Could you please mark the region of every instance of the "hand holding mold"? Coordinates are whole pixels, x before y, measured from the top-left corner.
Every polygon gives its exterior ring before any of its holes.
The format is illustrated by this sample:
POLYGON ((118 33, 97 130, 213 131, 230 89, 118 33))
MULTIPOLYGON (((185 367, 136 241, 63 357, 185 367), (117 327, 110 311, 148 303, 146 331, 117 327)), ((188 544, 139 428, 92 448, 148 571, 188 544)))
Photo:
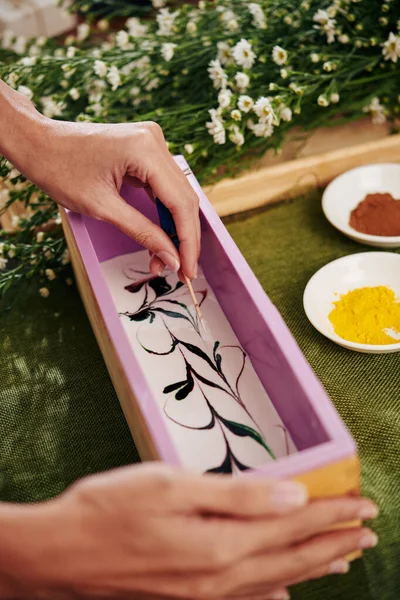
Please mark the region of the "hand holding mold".
POLYGON ((60 593, 65 597, 91 598, 95 597, 149 599, 223 600, 234 598, 241 600, 283 600, 289 598, 286 586, 332 573, 346 573, 350 565, 342 557, 359 548, 371 548, 378 539, 368 528, 357 528, 324 532, 339 523, 376 517, 377 508, 371 501, 352 497, 308 502, 306 488, 299 483, 251 478, 230 478, 214 475, 200 476, 160 464, 124 468, 83 479, 58 498, 45 504, 10 508, 15 516, 8 515, 0 534, 3 539, 15 519, 21 532, 12 538, 11 550, 0 557, 0 585, 7 580, 6 598, 32 597, 55 598, 60 593))

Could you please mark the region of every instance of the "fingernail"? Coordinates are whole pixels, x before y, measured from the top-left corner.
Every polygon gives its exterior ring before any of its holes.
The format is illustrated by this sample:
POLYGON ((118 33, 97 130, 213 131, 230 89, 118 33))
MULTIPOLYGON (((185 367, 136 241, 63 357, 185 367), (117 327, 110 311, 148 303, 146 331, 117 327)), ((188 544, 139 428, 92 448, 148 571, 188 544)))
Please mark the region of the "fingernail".
POLYGON ((307 502, 308 498, 308 492, 306 487, 300 483, 289 481, 282 481, 284 482, 279 482, 274 485, 271 491, 272 496, 272 500, 278 509, 281 508, 285 509, 287 508, 304 506, 307 502))
POLYGON ((290 595, 287 591, 281 590, 283 591, 279 591, 268 596, 268 600, 290 600, 290 595))
POLYGON ((158 276, 161 276, 163 273, 165 269, 165 266, 161 266, 158 271, 158 276))
POLYGON ((358 514, 360 519, 363 520, 369 520, 374 519, 378 516, 379 512, 379 508, 374 504, 370 502, 365 502, 361 507, 358 514))
POLYGON ((359 548, 362 549, 367 549, 376 547, 378 543, 379 539, 377 535, 374 532, 370 531, 366 531, 362 537, 361 538, 359 544, 359 548))
POLYGON ((349 562, 343 559, 338 559, 330 564, 329 569, 329 573, 334 574, 342 574, 346 573, 350 570, 350 566, 349 562))
POLYGON ((180 269, 180 264, 179 262, 173 255, 166 251, 160 251, 157 256, 172 270, 176 272, 180 269))

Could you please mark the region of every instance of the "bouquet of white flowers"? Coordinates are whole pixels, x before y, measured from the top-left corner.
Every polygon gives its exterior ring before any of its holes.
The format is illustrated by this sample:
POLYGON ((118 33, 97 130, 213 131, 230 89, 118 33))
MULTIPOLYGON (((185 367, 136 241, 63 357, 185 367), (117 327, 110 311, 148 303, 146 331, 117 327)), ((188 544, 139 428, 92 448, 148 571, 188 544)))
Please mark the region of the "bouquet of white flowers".
MULTIPOLYGON (((52 40, 35 40, 26 45, 6 32, 3 36, 3 61, 0 65, 0 76, 16 89, 30 97, 40 110, 49 117, 69 120, 107 122, 155 120, 162 126, 171 152, 185 154, 200 180, 209 182, 224 173, 233 173, 245 167, 253 157, 271 148, 278 149, 294 125, 309 129, 331 124, 334 116, 342 122, 370 114, 374 122, 395 121, 400 111, 400 4, 394 1, 368 0, 258 0, 219 0, 215 2, 170 8, 162 6, 154 18, 142 23, 137 17, 128 18, 125 29, 109 34, 106 40, 95 37, 98 29, 85 23, 79 26, 76 36, 67 38, 64 48, 56 47, 52 40)), ((26 203, 27 213, 20 223, 20 231, 5 237, 2 267, 6 266, 12 242, 12 256, 20 259, 14 268, 0 273, 0 291, 24 274, 59 273, 65 261, 63 240, 50 235, 54 247, 49 246, 49 236, 29 247, 28 237, 48 220, 57 221, 57 211, 43 194, 3 162, 2 171, 6 186, 2 193, 5 208, 18 199, 26 203)), ((102 20, 100 30, 107 28, 102 20)))

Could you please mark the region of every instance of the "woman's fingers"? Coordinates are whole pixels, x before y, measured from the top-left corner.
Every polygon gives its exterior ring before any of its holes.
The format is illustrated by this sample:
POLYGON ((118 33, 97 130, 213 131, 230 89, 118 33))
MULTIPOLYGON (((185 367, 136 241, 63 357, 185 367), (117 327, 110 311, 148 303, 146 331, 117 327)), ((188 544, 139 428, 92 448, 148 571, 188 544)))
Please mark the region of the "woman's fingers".
POLYGON ((356 521, 370 520, 377 516, 378 510, 375 504, 369 500, 360 498, 345 497, 334 499, 314 501, 291 514, 278 516, 268 521, 268 528, 260 527, 259 522, 245 523, 239 523, 235 525, 237 531, 236 535, 243 541, 248 540, 249 547, 248 551, 258 552, 275 547, 284 547, 288 545, 306 540, 323 531, 342 523, 356 521))
POLYGON ((154 194, 162 201, 172 213, 180 242, 180 253, 183 272, 190 278, 194 277, 199 256, 200 248, 198 236, 199 221, 198 206, 198 197, 188 182, 186 177, 175 163, 169 153, 161 158, 156 168, 151 171, 149 182, 154 194))
POLYGON ((105 220, 109 222, 118 228, 124 233, 152 252, 160 260, 155 268, 160 268, 161 262, 177 273, 181 265, 179 255, 174 245, 165 232, 157 225, 134 208, 122 200, 120 196, 115 196, 108 204, 109 208, 103 215, 99 215, 105 220))
POLYGON ((135 185, 141 182, 151 188, 152 192, 172 213, 180 242, 180 249, 181 265, 183 273, 192 279, 195 275, 200 251, 198 198, 186 177, 174 160, 168 150, 161 128, 155 122, 143 122, 133 130, 129 145, 124 149, 123 154, 126 165, 124 177, 135 185))
POLYGON ((278 550, 251 557, 240 561, 222 575, 224 581, 229 582, 230 591, 235 589, 239 590, 241 586, 268 583, 273 586, 285 586, 290 582, 307 580, 312 572, 324 573, 326 564, 327 573, 332 563, 357 550, 374 547, 377 542, 377 537, 370 529, 349 529, 323 534, 313 539, 282 550, 278 550))
POLYGON ((166 267, 165 263, 157 256, 153 254, 152 254, 149 265, 150 270, 153 275, 161 276, 166 267))
MULTIPOLYGON (((263 517, 270 515, 282 515, 304 507, 308 499, 307 490, 305 486, 299 483, 290 481, 270 481, 263 479, 237 478, 227 478, 222 476, 210 475, 199 478, 195 475, 184 473, 177 479, 176 494, 175 502, 179 502, 181 510, 193 513, 220 515, 236 517, 240 519, 263 517)), ((250 530, 244 529, 245 535, 250 535, 251 525, 250 530)), ((240 525, 240 521, 234 521, 235 524, 240 525)), ((248 526, 243 522, 244 527, 248 526)))

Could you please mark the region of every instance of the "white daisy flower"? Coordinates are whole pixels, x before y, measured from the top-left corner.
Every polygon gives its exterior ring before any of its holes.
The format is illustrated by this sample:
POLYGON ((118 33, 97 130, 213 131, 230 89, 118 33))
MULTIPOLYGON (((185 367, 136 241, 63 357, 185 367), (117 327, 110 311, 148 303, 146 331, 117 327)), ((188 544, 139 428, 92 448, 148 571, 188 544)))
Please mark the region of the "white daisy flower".
POLYGON ((283 106, 285 107, 282 107, 279 113, 280 118, 284 121, 289 122, 292 120, 292 111, 289 107, 283 106))
POLYGON ((273 60, 277 65, 281 66, 284 65, 287 61, 288 55, 287 51, 281 47, 277 45, 273 47, 272 56, 273 60))
POLYGON ((169 61, 173 58, 175 49, 178 45, 174 43, 163 43, 161 49, 161 54, 164 60, 168 62, 169 61))
POLYGON ((177 11, 170 13, 168 8, 161 8, 158 13, 156 19, 159 28, 157 34, 161 36, 169 36, 173 34, 175 27, 175 20, 180 12, 177 11))
POLYGON ((71 98, 75 101, 79 99, 80 97, 80 93, 78 89, 76 88, 72 88, 69 90, 69 94, 71 98))
POLYGON ((227 75, 218 59, 210 61, 208 71, 210 77, 213 82, 215 89, 225 88, 227 81, 227 75))
POLYGON ((64 102, 54 100, 53 97, 48 96, 46 97, 42 97, 41 100, 43 108, 43 113, 45 117, 52 118, 62 115, 62 111, 64 110, 66 106, 64 102))
POLYGON ((45 272, 45 274, 48 280, 51 281, 55 279, 56 277, 56 275, 53 269, 46 269, 45 272))
POLYGON ((155 9, 159 9, 163 8, 166 4, 166 0, 152 0, 152 4, 155 9))
POLYGON ((81 23, 77 28, 77 38, 79 41, 83 41, 89 36, 90 30, 90 26, 86 23, 81 23))
POLYGON ((242 117, 240 110, 236 109, 235 109, 231 111, 231 118, 236 121, 240 121, 242 117))
POLYGON ((330 100, 332 104, 336 104, 338 103, 340 99, 340 95, 337 93, 332 93, 330 97, 330 100))
POLYGON ((140 88, 136 86, 135 86, 130 89, 129 94, 134 97, 138 96, 140 93, 140 88))
POLYGON ((274 112, 271 103, 269 99, 265 97, 260 97, 256 102, 254 106, 254 111, 257 115, 259 117, 260 123, 272 123, 274 118, 274 112))
POLYGON ((266 29, 267 27, 265 15, 262 9, 259 4, 255 3, 251 3, 248 5, 248 9, 253 18, 252 23, 254 26, 260 29, 266 29))
POLYGON ((129 35, 133 37, 143 37, 147 32, 147 26, 142 24, 138 18, 134 17, 130 18, 126 21, 126 26, 128 29, 129 35))
POLYGON ((233 47, 233 57, 236 63, 246 69, 250 69, 253 65, 256 59, 256 55, 252 49, 251 43, 243 38, 233 47))
POLYGON ((109 69, 107 75, 107 81, 110 83, 112 91, 114 91, 118 88, 121 83, 121 79, 120 75, 119 70, 115 65, 112 65, 109 69))
POLYGON ((184 147, 185 152, 190 155, 191 154, 194 152, 194 148, 192 144, 185 144, 184 147))
POLYGON ((236 124, 230 127, 230 129, 229 138, 231 142, 237 146, 242 146, 244 143, 244 137, 239 128, 236 124))
POLYGON ((383 43, 383 48, 382 53, 385 59, 386 60, 390 60, 395 63, 397 63, 397 61, 400 57, 400 36, 396 36, 393 32, 391 32, 387 41, 383 43))
POLYGON ((6 266, 7 266, 8 260, 7 258, 0 257, 0 270, 5 270, 6 266))
POLYGON ((43 242, 45 236, 44 232, 41 231, 36 234, 36 241, 39 243, 43 242))
POLYGON ((77 48, 73 46, 71 46, 67 49, 66 56, 69 60, 70 59, 74 58, 75 54, 76 54, 77 48))
POLYGON ((329 20, 329 16, 327 11, 320 9, 314 15, 312 20, 322 26, 327 24, 329 20))
POLYGON ((245 73, 241 72, 237 72, 235 75, 235 81, 237 86, 241 92, 244 92, 248 87, 249 86, 250 80, 249 76, 245 73))
POLYGON ((233 62, 233 58, 232 49, 230 45, 227 43, 221 41, 217 43, 218 52, 217 55, 217 59, 220 61, 221 65, 225 65, 232 64, 233 62))
POLYGON ((219 105, 221 108, 225 108, 229 106, 231 102, 232 95, 232 91, 228 89, 224 89, 219 92, 218 97, 218 101, 219 105))
POLYGON ((333 65, 331 61, 326 61, 323 65, 323 70, 327 72, 332 72, 333 68, 333 65))
POLYGON ((371 114, 372 118, 372 122, 375 124, 383 124, 386 120, 386 112, 384 106, 380 102, 379 97, 375 97, 371 100, 370 104, 363 108, 363 112, 371 114))
POLYGON ((118 31, 115 37, 115 42, 117 46, 123 50, 128 48, 129 42, 129 35, 125 30, 122 30, 118 31))
POLYGON ((282 68, 280 71, 280 77, 281 75, 282 79, 286 79, 287 78, 289 74, 287 70, 288 69, 282 68))
POLYGON ((16 246, 14 244, 10 244, 10 248, 7 253, 8 258, 13 259, 11 258, 15 258, 16 254, 16 249, 15 251, 16 246))
POLYGON ((327 107, 329 106, 329 102, 326 96, 322 94, 322 95, 319 96, 317 100, 318 105, 322 107, 327 107))
POLYGON ((319 62, 320 60, 320 56, 316 53, 312 53, 311 56, 311 60, 313 64, 314 62, 314 64, 319 62))
POLYGON ((215 143, 220 145, 225 144, 226 140, 226 132, 222 121, 220 117, 220 113, 214 109, 210 109, 209 113, 211 117, 211 121, 206 123, 206 126, 210 135, 212 135, 215 143))
POLYGON ((6 82, 10 87, 15 88, 17 83, 18 78, 19 80, 19 75, 15 72, 11 72, 8 76, 6 82))
POLYGON ((47 298, 48 297, 50 293, 48 288, 44 287, 43 287, 39 289, 39 293, 43 298, 47 298))
POLYGON ((197 31, 197 25, 195 21, 191 20, 187 23, 186 29, 188 33, 193 34, 197 31))
POLYGON ((348 44, 350 40, 350 37, 346 34, 342 34, 338 37, 338 41, 343 44, 348 44))
POLYGON ((239 26, 239 22, 238 24, 237 18, 234 12, 230 10, 227 10, 223 11, 220 17, 225 27, 228 31, 235 31, 239 26))
POLYGON ((95 60, 94 65, 94 71, 97 76, 103 78, 107 75, 107 71, 108 69, 106 63, 100 60, 95 60))
POLYGON ((68 248, 66 248, 63 253, 62 257, 61 258, 61 264, 65 266, 71 262, 70 259, 70 254, 68 248))
POLYGON ((327 39, 328 43, 332 43, 335 41, 336 27, 336 20, 329 17, 329 15, 327 11, 320 9, 313 15, 313 21, 317 24, 313 27, 319 30, 327 35, 327 39))
POLYGON ((29 99, 31 100, 33 96, 33 93, 31 89, 26 86, 20 85, 19 87, 18 85, 17 91, 25 96, 29 99))
POLYGON ((304 90, 303 89, 302 87, 297 85, 297 84, 293 82, 289 85, 289 89, 291 89, 294 93, 298 95, 302 95, 304 90))
POLYGON ((24 66, 33 66, 35 65, 37 61, 36 57, 25 56, 20 60, 20 64, 24 66))
POLYGON ((252 109, 254 105, 254 101, 253 100, 250 96, 246 95, 241 95, 238 100, 238 107, 242 112, 247 113, 252 109))
POLYGON ((267 122, 265 123, 258 123, 253 126, 252 129, 253 132, 256 137, 264 137, 266 138, 271 136, 273 132, 274 129, 272 123, 267 122))

